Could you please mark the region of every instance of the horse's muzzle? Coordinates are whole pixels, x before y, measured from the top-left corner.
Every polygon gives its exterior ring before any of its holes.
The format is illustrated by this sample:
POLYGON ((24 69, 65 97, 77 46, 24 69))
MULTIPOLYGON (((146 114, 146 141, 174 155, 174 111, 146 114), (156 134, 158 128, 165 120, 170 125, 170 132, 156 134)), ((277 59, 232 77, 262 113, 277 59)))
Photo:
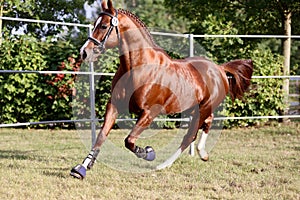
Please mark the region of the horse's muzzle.
POLYGON ((104 46, 97 46, 93 48, 93 53, 97 55, 100 54, 104 53, 105 51, 105 50, 104 46))
POLYGON ((82 60, 85 60, 87 58, 87 54, 85 50, 83 50, 81 56, 82 60))

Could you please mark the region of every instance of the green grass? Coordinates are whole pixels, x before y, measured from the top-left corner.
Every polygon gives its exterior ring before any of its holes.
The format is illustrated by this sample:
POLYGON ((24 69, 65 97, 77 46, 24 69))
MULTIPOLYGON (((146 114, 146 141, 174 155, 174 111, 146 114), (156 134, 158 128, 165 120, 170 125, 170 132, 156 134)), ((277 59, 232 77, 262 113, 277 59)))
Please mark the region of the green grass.
MULTIPOLYGON (((127 172, 123 170, 112 169, 109 164, 98 161, 92 170, 87 172, 87 176, 83 181, 75 179, 69 176, 69 172, 72 167, 81 162, 88 152, 87 148, 83 145, 82 140, 78 131, 17 129, 0 129, 0 199, 110 199, 190 199, 283 199, 300 199, 300 124, 290 124, 273 127, 224 130, 212 151, 208 162, 203 162, 196 156, 192 157, 185 153, 175 162, 171 168, 159 171, 152 171, 141 173, 127 172)), ((117 130, 111 133, 110 137, 112 142, 117 146, 123 146, 123 138, 128 132, 117 130)), ((178 130, 160 130, 165 138, 178 130)), ((164 144, 163 138, 155 141, 156 136, 151 138, 154 142, 164 144)), ((152 146, 159 151, 159 145, 152 143, 148 143, 152 146)), ((132 165, 137 165, 145 161, 134 158, 137 162, 132 165)), ((103 149, 99 157, 108 153, 103 149)), ((110 163, 115 163, 113 155, 110 163)), ((142 138, 139 142, 144 146, 142 138)), ((136 166, 131 166, 133 170, 136 166)))

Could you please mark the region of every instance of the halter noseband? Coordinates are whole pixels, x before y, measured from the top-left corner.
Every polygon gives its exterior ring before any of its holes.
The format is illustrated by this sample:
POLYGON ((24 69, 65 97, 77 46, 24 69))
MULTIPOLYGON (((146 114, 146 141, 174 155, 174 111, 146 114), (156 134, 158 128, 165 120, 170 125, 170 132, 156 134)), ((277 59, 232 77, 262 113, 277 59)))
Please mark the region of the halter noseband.
POLYGON ((119 22, 118 17, 118 12, 115 8, 116 15, 114 16, 111 14, 107 12, 101 12, 100 15, 107 15, 111 17, 110 24, 110 26, 104 38, 100 41, 92 36, 89 36, 88 39, 92 41, 96 47, 97 46, 99 48, 101 53, 103 53, 105 50, 105 44, 107 41, 114 27, 115 29, 116 27, 117 38, 118 36, 119 45, 120 47, 120 36, 118 26, 119 22))

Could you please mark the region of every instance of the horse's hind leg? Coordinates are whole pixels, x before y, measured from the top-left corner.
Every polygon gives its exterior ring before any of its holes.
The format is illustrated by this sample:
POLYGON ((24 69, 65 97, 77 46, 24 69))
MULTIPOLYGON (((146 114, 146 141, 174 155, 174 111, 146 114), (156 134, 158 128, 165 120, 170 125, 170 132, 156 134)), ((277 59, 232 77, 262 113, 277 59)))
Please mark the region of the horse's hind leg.
POLYGON ((213 118, 213 114, 212 114, 206 119, 205 119, 203 124, 199 124, 202 129, 202 134, 199 140, 199 142, 197 146, 197 150, 200 157, 203 161, 208 161, 209 157, 207 151, 205 149, 206 142, 208 135, 208 133, 212 125, 213 118))
POLYGON ((174 154, 168 159, 163 163, 157 166, 158 171, 167 167, 170 167, 186 148, 196 139, 198 130, 198 126, 201 119, 199 115, 200 113, 195 112, 190 125, 187 133, 184 137, 180 146, 174 154))

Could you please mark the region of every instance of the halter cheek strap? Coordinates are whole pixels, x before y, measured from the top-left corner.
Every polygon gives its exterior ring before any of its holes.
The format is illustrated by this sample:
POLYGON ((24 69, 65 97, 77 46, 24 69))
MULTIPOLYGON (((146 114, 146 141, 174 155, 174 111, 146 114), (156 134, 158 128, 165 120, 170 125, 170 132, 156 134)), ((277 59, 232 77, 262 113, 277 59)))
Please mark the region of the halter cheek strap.
POLYGON ((120 43, 121 41, 118 26, 119 22, 118 17, 118 12, 119 11, 115 10, 116 14, 115 16, 107 12, 102 12, 99 14, 106 15, 107 15, 111 17, 110 24, 110 26, 104 38, 100 41, 97 39, 91 36, 88 37, 88 39, 92 41, 100 50, 102 52, 106 51, 105 50, 105 44, 107 41, 113 29, 116 28, 116 31, 119 43, 119 47, 121 45, 120 43))

